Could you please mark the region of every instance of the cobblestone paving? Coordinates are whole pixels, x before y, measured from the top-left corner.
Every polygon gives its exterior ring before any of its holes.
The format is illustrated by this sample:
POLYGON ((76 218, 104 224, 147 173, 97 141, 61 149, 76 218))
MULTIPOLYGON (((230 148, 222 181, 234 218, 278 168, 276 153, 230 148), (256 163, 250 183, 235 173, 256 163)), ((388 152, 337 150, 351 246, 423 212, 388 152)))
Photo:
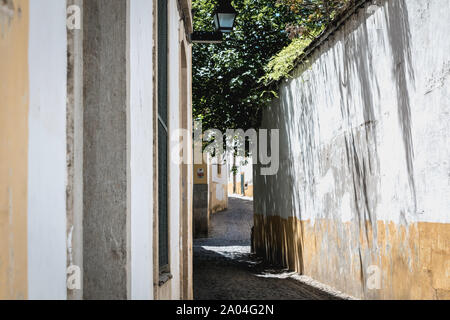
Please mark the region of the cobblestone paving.
POLYGON ((251 200, 242 198, 229 198, 229 210, 213 215, 211 219, 210 239, 198 239, 194 241, 194 296, 196 300, 312 300, 347 299, 351 298, 339 293, 306 277, 300 276, 282 269, 265 265, 256 257, 250 253, 250 245, 251 229, 253 225, 253 205, 251 200))

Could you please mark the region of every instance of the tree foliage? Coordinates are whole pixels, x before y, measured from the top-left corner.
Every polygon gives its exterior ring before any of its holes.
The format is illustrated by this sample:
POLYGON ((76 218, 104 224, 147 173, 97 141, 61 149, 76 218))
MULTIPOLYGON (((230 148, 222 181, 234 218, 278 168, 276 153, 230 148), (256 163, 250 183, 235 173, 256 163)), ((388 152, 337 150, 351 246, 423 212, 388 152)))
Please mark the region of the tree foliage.
MULTIPOLYGON (((258 127, 262 108, 273 98, 273 82, 290 72, 295 59, 309 42, 332 18, 334 13, 346 0, 232 0, 233 5, 239 13, 236 22, 234 31, 224 36, 224 42, 220 44, 193 44, 193 113, 195 118, 203 120, 203 129, 215 128, 222 131, 239 128, 245 130, 258 127)), ((194 30, 199 31, 214 31, 213 13, 218 0, 193 0, 194 13, 194 30)))
POLYGON ((261 79, 266 87, 270 87, 273 83, 278 81, 287 76, 295 67, 296 62, 300 55, 301 55, 311 42, 310 38, 295 38, 288 46, 283 49, 269 61, 265 68, 266 73, 261 79))
POLYGON ((333 20, 337 14, 347 8, 354 0, 276 0, 279 5, 287 6, 291 11, 299 15, 301 19, 297 24, 288 26, 289 39, 293 39, 291 43, 272 58, 265 67, 265 74, 262 79, 266 87, 273 87, 276 82, 283 78, 287 77, 295 67, 298 60, 308 46, 333 20))

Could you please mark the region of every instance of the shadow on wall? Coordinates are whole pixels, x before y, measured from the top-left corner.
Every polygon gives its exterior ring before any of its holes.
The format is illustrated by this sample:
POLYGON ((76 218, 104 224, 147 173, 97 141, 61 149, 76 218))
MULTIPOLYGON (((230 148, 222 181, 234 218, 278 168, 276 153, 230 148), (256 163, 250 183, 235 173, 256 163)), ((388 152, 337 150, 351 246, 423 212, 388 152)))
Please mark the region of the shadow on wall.
POLYGON ((413 165, 414 151, 412 136, 411 121, 411 113, 410 98, 408 90, 408 80, 412 80, 413 84, 415 79, 414 72, 412 65, 412 57, 410 43, 411 38, 408 11, 406 7, 405 0, 387 1, 385 5, 387 5, 386 17, 388 29, 388 34, 392 52, 394 59, 394 68, 392 71, 395 76, 399 120, 402 131, 407 163, 409 181, 413 194, 413 198, 415 202, 415 210, 417 207, 415 182, 414 179, 414 169, 413 165))
MULTIPOLYGON (((258 176, 260 166, 255 166, 255 214, 269 219, 255 219, 255 239, 257 253, 273 263, 281 262, 290 269, 303 273, 307 264, 312 264, 305 256, 305 250, 317 250, 305 247, 305 241, 311 243, 311 239, 305 239, 304 224, 294 222, 311 216, 315 219, 340 220, 342 199, 349 193, 354 224, 358 223, 359 233, 348 236, 343 228, 332 234, 312 240, 314 248, 322 248, 320 262, 333 262, 334 268, 348 269, 350 255, 346 253, 335 261, 331 256, 351 251, 358 254, 361 290, 366 293, 365 280, 368 276, 365 271, 372 261, 380 259, 377 250, 377 220, 375 209, 379 199, 379 181, 380 173, 377 137, 377 122, 378 101, 382 100, 379 80, 373 68, 375 64, 370 41, 373 36, 367 24, 366 12, 361 10, 356 17, 350 19, 341 30, 294 72, 294 78, 280 87, 280 99, 276 99, 265 111, 263 127, 269 129, 280 129, 280 170, 276 176, 258 176), (333 108, 338 104, 340 109, 340 124, 343 134, 327 142, 321 141, 321 129, 323 113, 318 110, 317 105, 333 108), (286 220, 293 219, 293 223, 276 222, 276 215, 286 220), (360 235, 364 235, 369 250, 364 249, 360 235), (335 146, 338 142, 346 146, 343 152, 335 146), (314 63, 321 58, 328 59, 325 63, 314 63), (320 183, 329 174, 330 179, 325 179, 327 183, 320 183), (336 96, 331 96, 329 92, 337 92, 336 96), (362 113, 364 124, 358 117, 362 113)), ((415 84, 410 45, 409 16, 404 0, 386 1, 382 1, 387 37, 378 36, 379 45, 392 53, 393 59, 392 72, 396 92, 399 120, 406 157, 406 165, 412 197, 416 203, 413 161, 414 154, 411 129, 411 111, 408 83, 415 84)), ((333 282, 336 276, 324 271, 320 278, 333 282)), ((313 226, 319 234, 320 226, 313 226)), ((341 278, 351 277, 350 273, 341 278)))

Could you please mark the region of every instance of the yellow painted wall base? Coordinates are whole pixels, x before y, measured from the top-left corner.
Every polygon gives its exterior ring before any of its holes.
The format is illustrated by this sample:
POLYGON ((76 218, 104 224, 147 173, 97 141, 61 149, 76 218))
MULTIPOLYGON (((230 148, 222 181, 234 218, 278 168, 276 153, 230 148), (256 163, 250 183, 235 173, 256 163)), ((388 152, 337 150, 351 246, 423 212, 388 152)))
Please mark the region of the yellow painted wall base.
POLYGON ((367 223, 360 226, 357 222, 343 223, 332 220, 301 221, 295 218, 265 217, 261 215, 255 215, 255 248, 258 254, 275 263, 280 263, 292 270, 309 276, 358 298, 369 299, 450 299, 450 224, 428 223, 417 223, 405 226, 379 221, 375 227, 367 223), (377 283, 379 269, 379 288, 377 283))
POLYGON ((27 179, 28 157, 28 28, 28 0, 0 1, 0 143, 0 300, 9 299, 27 299, 27 179))
MULTIPOLYGON (((248 185, 248 187, 249 188, 245 189, 245 197, 253 197, 254 195, 253 189, 253 185, 248 185)), ((229 183, 228 186, 228 191, 229 195, 230 195, 234 194, 233 189, 233 183, 229 183)), ((241 193, 241 184, 242 183, 238 182, 236 184, 236 193, 240 195, 241 193)))

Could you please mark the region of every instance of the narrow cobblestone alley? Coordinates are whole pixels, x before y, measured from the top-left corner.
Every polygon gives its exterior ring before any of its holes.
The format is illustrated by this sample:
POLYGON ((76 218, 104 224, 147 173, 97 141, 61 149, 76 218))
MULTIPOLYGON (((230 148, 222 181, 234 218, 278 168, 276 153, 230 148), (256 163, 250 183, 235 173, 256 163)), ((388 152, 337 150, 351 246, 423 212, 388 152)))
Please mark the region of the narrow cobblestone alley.
POLYGON ((350 298, 343 295, 306 277, 278 268, 266 266, 251 253, 251 229, 253 225, 253 204, 250 199, 229 197, 229 210, 215 214, 211 218, 210 238, 206 239, 198 239, 194 241, 194 296, 196 300, 311 300, 346 299, 350 298))

